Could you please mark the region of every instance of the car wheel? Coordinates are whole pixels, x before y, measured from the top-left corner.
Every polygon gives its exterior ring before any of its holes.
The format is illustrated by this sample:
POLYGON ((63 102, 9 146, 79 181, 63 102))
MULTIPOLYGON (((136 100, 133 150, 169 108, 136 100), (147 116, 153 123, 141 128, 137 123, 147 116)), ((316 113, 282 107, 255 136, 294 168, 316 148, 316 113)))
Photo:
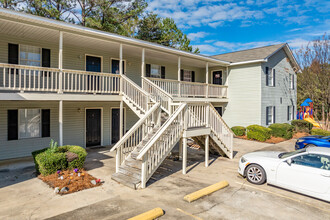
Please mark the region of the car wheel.
POLYGON ((308 144, 304 147, 306 148, 311 147, 316 147, 316 145, 312 144, 308 144))
POLYGON ((260 166, 256 164, 251 164, 253 165, 248 166, 246 170, 246 177, 249 182, 255 184, 260 185, 264 183, 265 183, 266 179, 266 174, 263 168, 260 166))

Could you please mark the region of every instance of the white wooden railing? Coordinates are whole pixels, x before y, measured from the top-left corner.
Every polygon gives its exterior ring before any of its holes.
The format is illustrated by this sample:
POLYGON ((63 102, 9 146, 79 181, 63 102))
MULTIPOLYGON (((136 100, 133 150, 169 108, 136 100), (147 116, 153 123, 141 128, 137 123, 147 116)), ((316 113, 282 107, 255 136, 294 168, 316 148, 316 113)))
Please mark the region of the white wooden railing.
POLYGON ((196 103, 192 104, 188 104, 187 111, 187 116, 185 119, 185 123, 187 124, 187 128, 200 127, 206 127, 208 124, 208 111, 207 113, 208 108, 208 104, 204 103, 196 103))
POLYGON ((173 102, 173 98, 170 94, 165 91, 148 79, 144 77, 142 79, 142 87, 144 90, 145 91, 150 94, 153 100, 160 103, 163 110, 169 114, 171 114, 172 110, 171 105, 173 102))
POLYGON ((233 139, 234 135, 232 131, 222 118, 215 108, 214 108, 212 104, 210 104, 209 113, 209 123, 211 131, 214 133, 223 144, 224 146, 231 154, 229 157, 231 160, 233 157, 233 139))
POLYGON ((216 98, 226 98, 227 96, 227 86, 211 84, 192 82, 181 81, 166 79, 152 78, 148 78, 149 80, 165 91, 169 94, 174 97, 196 97, 196 98, 200 97, 205 98, 205 97, 216 98))
POLYGON ((187 104, 183 103, 176 110, 173 114, 160 128, 153 137, 146 144, 137 157, 138 160, 142 160, 142 167, 141 184, 142 188, 145 188, 147 180, 151 177, 166 157, 171 151, 174 146, 180 139, 182 135, 184 126, 183 120, 184 118, 184 110, 187 104))
POLYGON ((120 75, 112 74, 108 73, 90 72, 74 70, 63 70, 62 83, 62 88, 63 92, 91 93, 114 94, 120 93, 120 75))
POLYGON ((148 104, 150 101, 150 94, 149 94, 127 77, 123 75, 122 78, 122 92, 124 96, 136 105, 139 109, 145 113, 148 109, 148 104))
POLYGON ((115 144, 111 151, 116 151, 116 173, 120 165, 128 156, 134 149, 135 147, 139 145, 150 131, 155 127, 160 127, 161 120, 160 119, 160 113, 161 109, 159 103, 155 103, 139 121, 135 123, 133 127, 115 144))
POLYGON ((59 75, 60 73, 58 69, 46 68, 18 65, 8 64, 4 64, 0 63, 0 89, 12 90, 25 91, 58 91, 59 87, 59 75))

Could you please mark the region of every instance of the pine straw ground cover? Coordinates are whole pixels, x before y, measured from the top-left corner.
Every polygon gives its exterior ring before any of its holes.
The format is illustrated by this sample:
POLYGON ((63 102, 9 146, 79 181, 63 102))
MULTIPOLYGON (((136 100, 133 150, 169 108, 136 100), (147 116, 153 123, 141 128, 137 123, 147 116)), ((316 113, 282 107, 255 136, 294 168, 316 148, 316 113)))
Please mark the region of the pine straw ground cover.
POLYGON ((39 175, 38 178, 45 182, 47 184, 54 189, 58 186, 60 190, 61 189, 65 187, 68 187, 69 190, 66 192, 59 192, 60 195, 68 194, 86 189, 92 188, 95 187, 102 185, 102 182, 96 178, 91 175, 90 175, 83 169, 81 169, 76 172, 74 170, 70 170, 60 171, 59 173, 55 173, 47 176, 39 175), (92 179, 96 181, 96 185, 95 185, 91 183, 92 179), (63 175, 63 180, 59 177, 63 175), (80 176, 78 176, 78 173, 80 173, 80 176))

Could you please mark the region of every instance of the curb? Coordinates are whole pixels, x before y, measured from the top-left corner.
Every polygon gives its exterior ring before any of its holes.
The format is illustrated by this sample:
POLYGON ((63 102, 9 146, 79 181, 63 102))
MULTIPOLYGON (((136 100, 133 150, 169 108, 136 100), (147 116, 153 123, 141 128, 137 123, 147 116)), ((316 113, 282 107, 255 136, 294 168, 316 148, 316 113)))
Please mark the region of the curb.
POLYGON ((190 203, 202 197, 210 194, 214 192, 224 188, 228 186, 230 184, 226 181, 222 181, 215 184, 211 185, 207 187, 192 193, 185 196, 184 199, 185 200, 190 203))
POLYGON ((127 219, 130 220, 152 220, 157 218, 163 215, 164 215, 164 211, 160 208, 156 208, 151 210, 150 210, 134 217, 127 219))

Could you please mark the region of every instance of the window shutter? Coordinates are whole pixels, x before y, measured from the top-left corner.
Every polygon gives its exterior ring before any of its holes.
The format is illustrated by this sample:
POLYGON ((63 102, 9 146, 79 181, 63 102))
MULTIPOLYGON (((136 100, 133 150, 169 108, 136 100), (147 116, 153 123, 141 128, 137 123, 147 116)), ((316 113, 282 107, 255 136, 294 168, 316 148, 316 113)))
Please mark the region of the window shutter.
POLYGON ((42 119, 42 137, 50 137, 50 109, 44 109, 43 108, 41 117, 42 119))
POLYGON ((184 77, 184 70, 182 68, 180 71, 180 81, 183 81, 184 77))
POLYGON ((165 66, 161 66, 161 78, 164 79, 165 79, 165 66))
POLYGON ((275 106, 273 108, 273 123, 276 123, 276 119, 275 121, 276 118, 276 115, 275 106))
POLYGON ((275 87, 276 83, 275 85, 275 77, 276 73, 275 75, 275 69, 273 69, 273 74, 272 72, 273 76, 273 85, 271 85, 275 87))
POLYGON ((294 73, 292 76, 292 80, 291 78, 292 82, 292 89, 295 89, 294 77, 294 73))
POLYGON ((7 118, 8 128, 7 130, 8 134, 8 140, 17 140, 18 138, 18 110, 8 110, 8 120, 7 118))
POLYGON ((51 50, 49 49, 42 48, 42 67, 51 67, 51 50))
POLYGON ((294 120, 295 114, 295 106, 292 106, 292 120, 294 120))
POLYGON ((290 119, 290 113, 289 115, 290 110, 290 106, 288 106, 287 109, 287 121, 291 120, 290 119))
POLYGON ((266 86, 269 86, 268 81, 269 76, 268 73, 269 69, 267 66, 265 70, 266 74, 266 86))
POLYGON ((268 120, 269 122, 268 117, 269 111, 269 107, 266 107, 266 125, 269 125, 268 120))
POLYGON ((17 44, 10 44, 9 42, 8 47, 8 63, 11 64, 19 64, 18 53, 19 55, 19 45, 17 44))
POLYGON ((151 73, 151 65, 150 64, 146 64, 146 77, 150 77, 151 73))
POLYGON ((195 71, 192 71, 192 77, 191 75, 192 82, 195 82, 195 71))

